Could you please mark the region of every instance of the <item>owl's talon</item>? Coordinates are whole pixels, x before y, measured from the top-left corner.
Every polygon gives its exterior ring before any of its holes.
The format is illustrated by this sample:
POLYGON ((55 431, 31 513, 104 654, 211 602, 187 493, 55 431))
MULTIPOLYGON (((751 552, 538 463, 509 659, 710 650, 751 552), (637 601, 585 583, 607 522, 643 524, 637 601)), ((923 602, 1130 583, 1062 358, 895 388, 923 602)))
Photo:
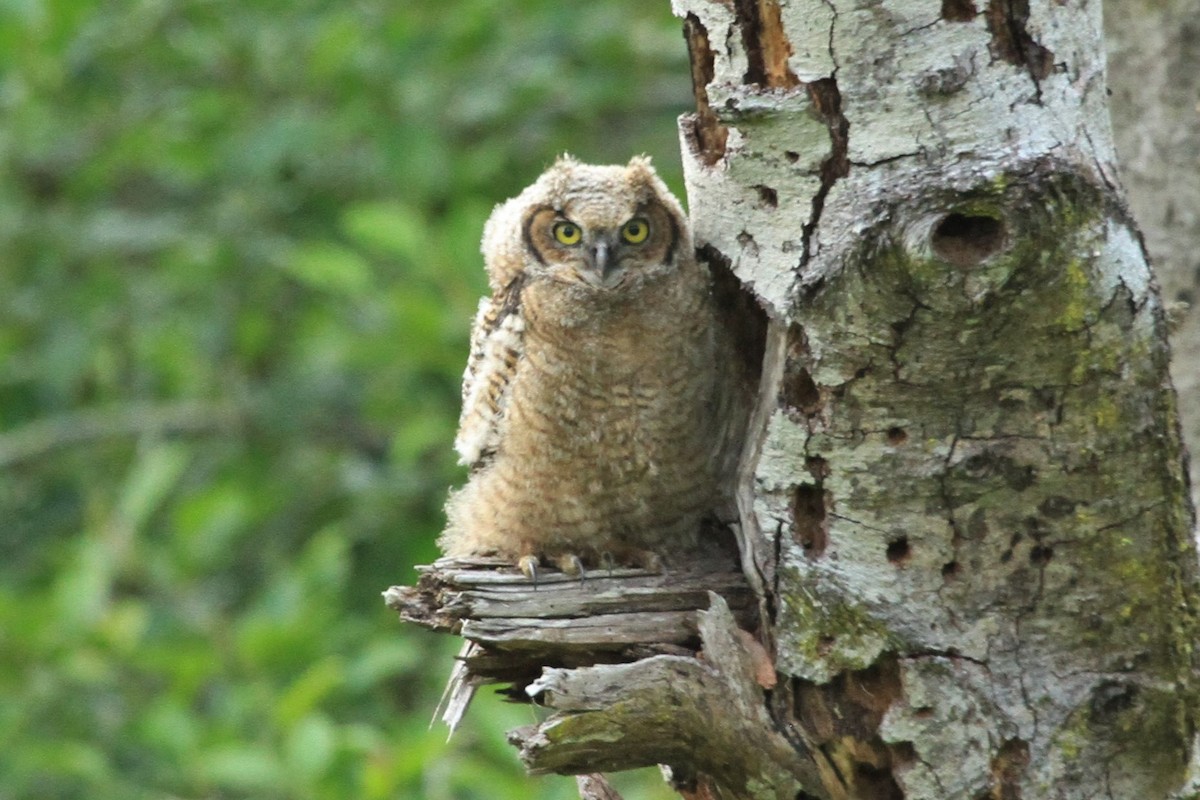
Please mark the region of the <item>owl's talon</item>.
POLYGON ((538 580, 538 558, 531 555, 527 555, 520 558, 517 563, 519 569, 536 587, 538 580))
POLYGON ((639 566, 648 571, 659 573, 665 573, 663 562, 661 558, 658 554, 651 551, 638 551, 636 554, 636 560, 639 566))
POLYGON ((585 572, 582 562, 577 555, 571 553, 560 556, 557 560, 558 568, 565 574, 578 577, 582 583, 585 577, 585 572))

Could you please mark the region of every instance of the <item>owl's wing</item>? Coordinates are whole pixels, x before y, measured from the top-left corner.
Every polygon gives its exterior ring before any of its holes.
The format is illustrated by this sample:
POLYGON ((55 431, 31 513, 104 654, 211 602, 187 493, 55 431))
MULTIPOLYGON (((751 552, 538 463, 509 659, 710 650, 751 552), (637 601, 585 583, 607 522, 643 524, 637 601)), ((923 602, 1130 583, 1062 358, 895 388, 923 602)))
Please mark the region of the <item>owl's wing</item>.
POLYGON ((523 345, 524 322, 520 307, 520 295, 523 282, 519 277, 492 297, 482 299, 472 330, 471 349, 463 381, 462 408, 455 448, 459 455, 459 463, 475 468, 486 464, 499 444, 501 425, 512 379, 516 372, 523 345))

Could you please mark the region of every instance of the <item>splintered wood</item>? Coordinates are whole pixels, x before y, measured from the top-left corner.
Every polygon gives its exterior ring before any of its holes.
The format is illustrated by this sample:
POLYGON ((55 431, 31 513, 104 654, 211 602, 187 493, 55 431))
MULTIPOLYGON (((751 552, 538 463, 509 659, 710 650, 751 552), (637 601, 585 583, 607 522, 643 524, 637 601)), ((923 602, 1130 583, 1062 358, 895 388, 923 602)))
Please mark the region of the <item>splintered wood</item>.
POLYGON ((709 590, 724 597, 740 623, 753 629, 757 601, 736 564, 704 562, 658 574, 638 569, 596 570, 579 579, 555 572, 539 576, 536 586, 505 562, 483 559, 441 559, 432 565, 416 567, 420 575, 416 587, 391 587, 384 594, 385 602, 405 620, 435 631, 457 634, 481 647, 469 662, 471 672, 487 681, 512 681, 526 675, 533 681, 544 666, 572 666, 627 661, 658 653, 691 653, 699 643, 695 611, 707 608, 709 590))
POLYGON ((535 586, 508 562, 484 559, 442 559, 429 566, 416 567, 420 575, 415 587, 394 586, 384 592, 385 602, 405 620, 433 630, 459 635, 466 640, 443 701, 445 721, 453 730, 464 712, 475 687, 488 683, 512 683, 514 699, 527 699, 523 689, 541 676, 544 667, 571 668, 636 661, 656 654, 692 655, 701 647, 697 611, 709 608, 709 591, 724 598, 741 627, 755 629, 758 602, 735 561, 715 556, 658 573, 626 568, 589 571, 582 580, 555 572, 540 576, 535 586))

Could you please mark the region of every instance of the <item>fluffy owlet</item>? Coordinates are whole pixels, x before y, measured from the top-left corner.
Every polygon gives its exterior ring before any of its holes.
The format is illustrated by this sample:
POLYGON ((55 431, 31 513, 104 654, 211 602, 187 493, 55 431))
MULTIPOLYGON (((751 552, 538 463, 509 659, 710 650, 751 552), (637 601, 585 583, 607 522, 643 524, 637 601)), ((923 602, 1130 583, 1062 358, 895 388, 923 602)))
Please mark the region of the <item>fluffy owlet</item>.
POLYGON ((550 563, 573 575, 596 564, 622 563, 656 567, 661 559, 695 546, 702 521, 717 505, 725 401, 721 378, 727 358, 716 322, 708 270, 696 260, 688 224, 679 204, 644 157, 623 166, 590 166, 563 156, 521 195, 498 206, 486 224, 482 244, 492 295, 482 301, 474 326, 456 448, 471 477, 447 502, 448 525, 439 543, 450 556, 495 555, 513 560, 532 580, 540 564, 550 563))

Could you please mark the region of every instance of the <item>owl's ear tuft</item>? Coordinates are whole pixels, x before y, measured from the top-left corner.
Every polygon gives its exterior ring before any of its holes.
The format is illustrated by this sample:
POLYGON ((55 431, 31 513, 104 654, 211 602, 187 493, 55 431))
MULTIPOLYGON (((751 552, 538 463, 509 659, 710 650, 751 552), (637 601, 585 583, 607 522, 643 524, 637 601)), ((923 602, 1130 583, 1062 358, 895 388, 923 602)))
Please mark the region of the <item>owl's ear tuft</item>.
POLYGON ((626 168, 626 179, 630 185, 639 187, 639 192, 647 192, 652 195, 660 197, 670 192, 662 182, 651 163, 650 157, 646 155, 640 155, 632 158, 626 168))
POLYGON ((632 177, 639 178, 644 180, 650 177, 656 177, 657 174, 652 165, 650 155, 642 154, 631 158, 627 166, 627 169, 632 177))
POLYGON ((678 205, 678 201, 674 198, 669 189, 659 176, 653 167, 649 156, 641 155, 632 158, 626 168, 626 179, 630 185, 637 187, 637 191, 645 198, 653 197, 671 207, 680 216, 684 216, 678 205))
POLYGON ((552 166, 548 168, 533 186, 542 186, 542 192, 551 202, 556 204, 562 202, 563 195, 568 192, 572 176, 581 164, 574 156, 565 152, 558 156, 552 166))

